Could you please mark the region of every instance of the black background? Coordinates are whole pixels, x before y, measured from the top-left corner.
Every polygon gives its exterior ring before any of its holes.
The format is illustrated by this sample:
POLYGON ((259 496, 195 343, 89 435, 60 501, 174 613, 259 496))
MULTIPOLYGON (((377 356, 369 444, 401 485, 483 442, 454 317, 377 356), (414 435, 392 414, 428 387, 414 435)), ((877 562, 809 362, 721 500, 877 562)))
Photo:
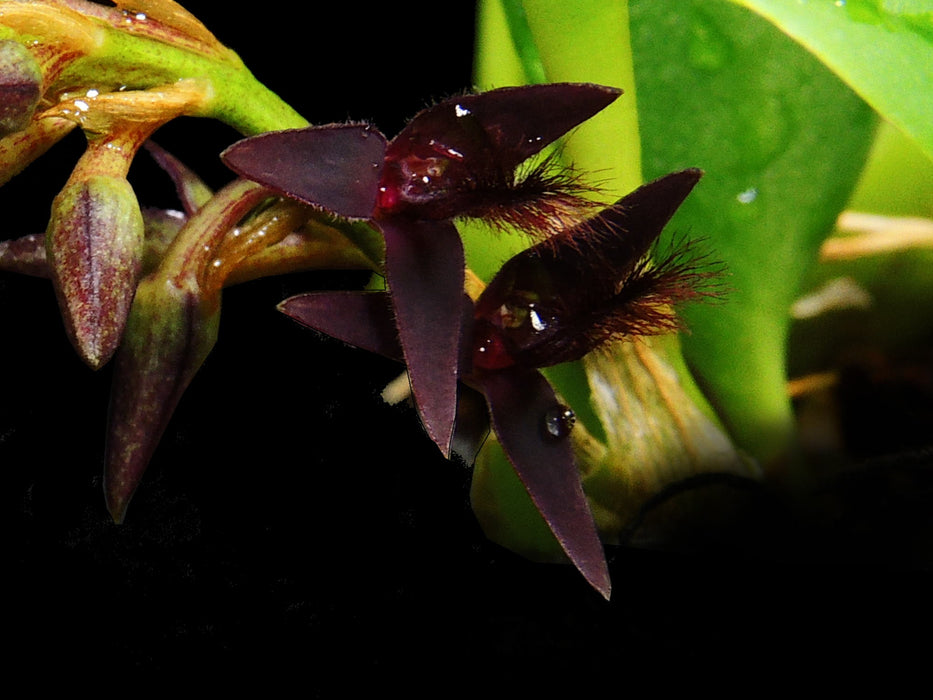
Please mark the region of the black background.
MULTIPOLYGON (((311 695, 338 683, 355 687, 369 674, 384 688, 418 685, 440 672, 452 684, 508 678, 524 683, 576 678, 624 691, 644 675, 663 686, 667 677, 699 666, 724 677, 750 665, 775 678, 802 668, 845 669, 895 659, 906 668, 923 658, 930 570, 916 558, 892 557, 915 524, 898 519, 902 504, 854 489, 872 517, 849 522, 849 506, 823 519, 820 532, 800 526, 800 515, 769 499, 757 500, 726 545, 664 550, 610 548, 614 600, 606 604, 571 568, 530 563, 484 539, 468 506, 469 468, 442 460, 407 408, 383 406, 377 394, 399 367, 298 328, 275 311, 275 304, 290 293, 358 284, 353 274, 316 273, 265 280, 226 291, 219 343, 186 394, 121 527, 108 521, 100 480, 110 375, 83 367, 67 343, 48 282, 0 274, 1 347, 0 460, 5 478, 7 575, 14 584, 6 599, 16 666, 99 674, 124 669, 146 672, 185 668, 211 672, 300 672, 311 695)), ((186 5, 268 85, 314 123, 368 119, 390 136, 426 104, 470 87, 473 3, 328 4, 326 16, 304 3, 229 4, 190 1, 186 5)), ((76 134, 1 191, 5 237, 43 229, 51 200, 84 145, 76 134)), ((181 118, 155 137, 217 187, 230 178, 216 155, 238 135, 217 123, 181 118)), ((143 155, 132 173, 142 203, 171 206, 171 188, 143 155)))

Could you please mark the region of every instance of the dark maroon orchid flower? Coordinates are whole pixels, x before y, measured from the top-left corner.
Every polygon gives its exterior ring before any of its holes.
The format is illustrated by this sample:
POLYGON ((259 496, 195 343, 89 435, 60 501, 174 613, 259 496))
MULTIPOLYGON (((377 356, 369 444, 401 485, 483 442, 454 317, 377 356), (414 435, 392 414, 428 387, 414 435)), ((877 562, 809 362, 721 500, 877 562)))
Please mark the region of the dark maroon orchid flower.
MULTIPOLYGON (((591 584, 608 599, 610 583, 603 550, 582 488, 569 437, 574 414, 563 404, 538 368, 574 360, 615 338, 671 331, 678 325, 671 305, 704 294, 701 283, 710 273, 696 269, 681 250, 653 262, 646 256, 667 222, 698 181, 700 170, 685 170, 645 185, 595 216, 521 252, 506 263, 474 304, 461 294, 459 320, 467 339, 459 360, 459 379, 482 393, 489 408, 490 423, 507 456, 565 553, 591 584)), ((403 361, 403 345, 394 325, 390 297, 384 292, 326 292, 297 296, 282 302, 280 309, 300 323, 359 347, 403 361)))
POLYGON ((449 453, 455 414, 462 328, 458 310, 463 293, 465 264, 462 245, 452 218, 477 217, 496 225, 514 224, 531 234, 550 235, 588 206, 572 176, 543 165, 518 174, 520 165, 619 97, 620 90, 590 84, 554 84, 507 88, 449 99, 419 113, 391 143, 375 128, 365 125, 332 125, 264 134, 237 142, 222 155, 227 165, 239 174, 280 193, 345 218, 368 220, 382 231, 385 239, 385 271, 402 349, 408 368, 413 394, 427 432, 445 455, 449 453))

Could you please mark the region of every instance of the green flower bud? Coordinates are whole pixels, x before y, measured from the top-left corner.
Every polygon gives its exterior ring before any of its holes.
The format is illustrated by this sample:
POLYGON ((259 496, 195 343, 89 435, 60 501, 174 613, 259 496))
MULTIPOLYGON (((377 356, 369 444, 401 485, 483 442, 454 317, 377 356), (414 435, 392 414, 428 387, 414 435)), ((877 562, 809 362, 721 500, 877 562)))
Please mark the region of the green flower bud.
POLYGON ((122 523, 131 498, 136 489, 179 400, 216 341, 220 310, 220 292, 205 297, 194 279, 169 279, 160 275, 151 275, 139 284, 120 349, 116 356, 105 462, 104 487, 107 506, 115 522, 122 523))
POLYGON ((26 47, 14 40, 0 40, 0 137, 23 130, 29 123, 41 97, 43 79, 40 67, 26 47))
POLYGON ((72 178, 55 199, 46 238, 46 246, 52 277, 69 337, 83 360, 95 370, 108 361, 119 344, 140 273, 144 238, 144 222, 132 187, 125 178, 102 175, 94 175, 81 179, 72 178))
POLYGON ((243 181, 235 181, 219 192, 191 217, 168 248, 158 268, 140 281, 132 305, 120 348, 116 356, 105 462, 104 488, 108 508, 115 522, 123 522, 128 505, 178 401, 216 341, 221 301, 221 281, 205 270, 213 268, 219 246, 236 223, 268 196, 268 192, 257 185, 243 181))

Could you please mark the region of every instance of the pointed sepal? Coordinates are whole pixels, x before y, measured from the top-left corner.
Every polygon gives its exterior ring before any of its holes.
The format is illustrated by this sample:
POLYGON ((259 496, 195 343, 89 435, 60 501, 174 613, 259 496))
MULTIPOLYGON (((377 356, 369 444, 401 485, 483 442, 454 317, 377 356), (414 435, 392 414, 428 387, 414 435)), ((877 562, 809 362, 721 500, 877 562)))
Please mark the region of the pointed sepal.
POLYGON ((337 291, 309 293, 292 297, 280 303, 278 307, 280 311, 305 326, 338 339, 350 345, 403 362, 403 352, 399 341, 390 296, 384 292, 337 291))
POLYGON ((622 94, 621 90, 606 86, 583 83, 555 83, 501 88, 481 93, 450 98, 419 113, 391 143, 388 156, 393 157, 406 153, 429 153, 442 154, 473 163, 475 168, 496 167, 509 171, 609 105, 622 94))
POLYGON ((569 436, 570 426, 563 422, 566 409, 560 402, 546 379, 536 370, 516 369, 487 373, 479 381, 489 407, 492 426, 505 453, 536 507, 568 558, 594 588, 608 600, 612 589, 604 552, 590 509, 583 491, 569 436))
POLYGON ((404 353, 415 401, 426 431, 445 456, 449 455, 456 411, 462 333, 465 266, 464 252, 457 229, 449 222, 393 220, 378 221, 384 233, 386 246, 386 276, 394 307, 399 336, 404 353))
POLYGON ((367 218, 372 216, 375 207, 386 144, 385 136, 372 127, 357 125, 330 125, 272 132, 238 141, 221 154, 225 164, 240 175, 280 193, 346 218, 367 218))

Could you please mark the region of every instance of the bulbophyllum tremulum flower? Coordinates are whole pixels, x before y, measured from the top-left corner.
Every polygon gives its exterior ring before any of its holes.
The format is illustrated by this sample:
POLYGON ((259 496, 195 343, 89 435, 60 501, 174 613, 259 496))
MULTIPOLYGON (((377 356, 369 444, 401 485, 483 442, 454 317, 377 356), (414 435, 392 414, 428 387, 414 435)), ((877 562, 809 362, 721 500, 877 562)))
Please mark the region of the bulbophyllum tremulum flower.
POLYGON ((448 99, 417 114, 396 138, 389 140, 369 125, 331 125, 263 134, 236 143, 223 154, 226 164, 242 176, 279 193, 347 219, 365 219, 381 231, 385 240, 385 275, 413 393, 425 429, 446 457, 450 450, 456 406, 459 355, 462 333, 459 311, 464 285, 465 256, 454 218, 478 218, 498 227, 514 226, 540 239, 551 235, 594 206, 572 174, 544 162, 524 170, 519 167, 551 143, 613 102, 621 93, 618 89, 588 84, 551 84, 506 88, 448 99))
MULTIPOLYGON (((491 428, 536 506, 569 559, 595 589, 608 599, 611 585, 602 546, 581 484, 570 438, 574 416, 538 369, 578 359, 608 343, 634 336, 670 332, 680 327, 673 306, 708 294, 703 282, 716 272, 698 267, 687 245, 656 256, 647 255, 667 222, 701 177, 700 170, 686 170, 665 176, 632 192, 601 212, 536 244, 508 260, 474 302, 463 293, 456 313, 465 338, 459 358, 459 380, 485 396, 491 428)), ((353 345, 409 363, 392 316, 391 289, 387 292, 323 292, 296 296, 281 303, 280 310, 301 323, 353 345)))

